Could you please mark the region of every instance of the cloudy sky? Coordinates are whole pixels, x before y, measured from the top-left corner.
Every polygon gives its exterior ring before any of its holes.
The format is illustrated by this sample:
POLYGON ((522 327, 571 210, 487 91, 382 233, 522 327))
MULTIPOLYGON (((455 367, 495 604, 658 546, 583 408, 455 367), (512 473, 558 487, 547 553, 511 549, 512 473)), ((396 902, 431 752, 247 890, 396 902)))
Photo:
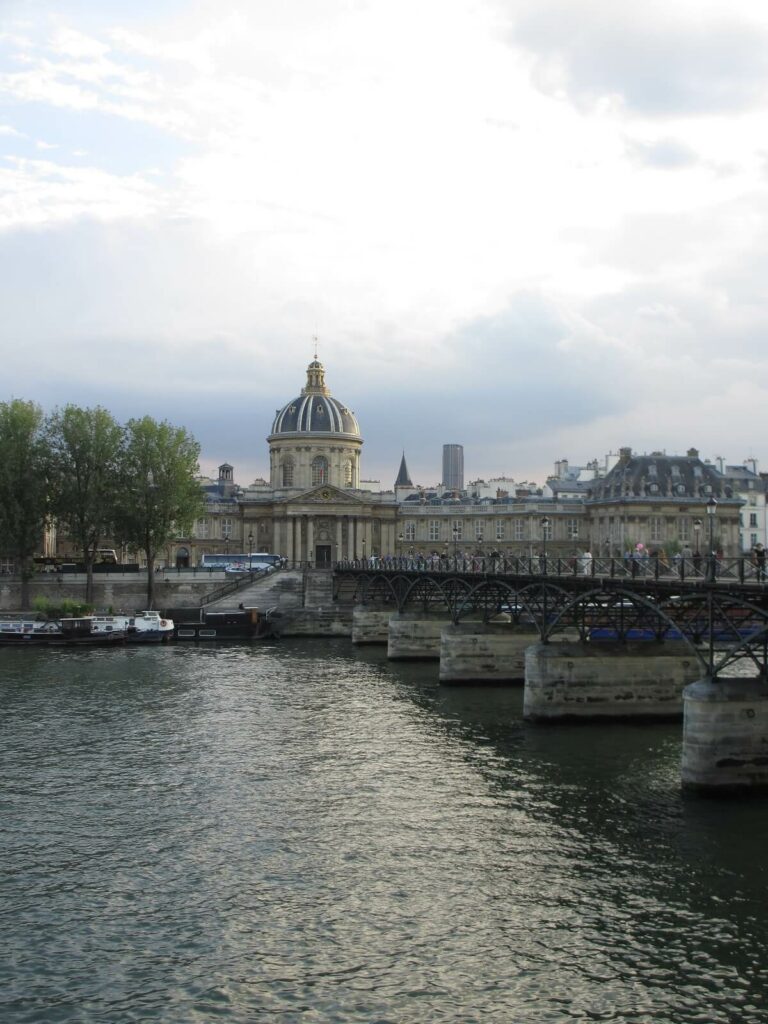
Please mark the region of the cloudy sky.
POLYGON ((754 454, 768 470, 768 307, 768 5, 760 0, 647 0, 643 5, 614 0, 64 0, 0 0, 0 398, 34 398, 48 411, 58 404, 105 405, 120 419, 148 414, 187 426, 202 443, 204 469, 230 460, 241 483, 267 472, 266 439, 275 410, 300 392, 316 335, 332 392, 357 412, 365 439, 363 474, 391 486, 404 448, 413 477, 426 484, 439 481, 442 443, 464 443, 466 478, 502 475, 541 481, 559 457, 580 464, 626 444, 640 451, 699 449, 737 463, 754 454))

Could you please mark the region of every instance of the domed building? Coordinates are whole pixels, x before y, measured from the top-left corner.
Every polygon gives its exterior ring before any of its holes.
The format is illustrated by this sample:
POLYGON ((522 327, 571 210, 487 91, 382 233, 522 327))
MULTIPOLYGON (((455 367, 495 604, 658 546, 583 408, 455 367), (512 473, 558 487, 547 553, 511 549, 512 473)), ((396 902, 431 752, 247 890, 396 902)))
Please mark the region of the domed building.
POLYGON ((342 403, 333 397, 325 383, 325 369, 316 357, 307 367, 307 382, 300 395, 278 410, 268 439, 270 458, 270 485, 275 490, 302 490, 327 484, 344 489, 357 489, 360 482, 360 455, 363 442, 355 415, 342 403))
POLYGON ((395 551, 397 506, 392 493, 374 493, 360 489, 362 436, 355 415, 344 403, 333 397, 325 382, 325 369, 316 356, 307 368, 306 383, 299 394, 277 410, 268 439, 271 478, 246 488, 232 488, 232 468, 228 463, 220 467, 218 484, 212 485, 205 515, 199 518, 192 537, 175 551, 176 564, 197 564, 205 551, 254 553, 267 552, 283 555, 289 562, 325 566, 339 560, 365 557, 395 551))

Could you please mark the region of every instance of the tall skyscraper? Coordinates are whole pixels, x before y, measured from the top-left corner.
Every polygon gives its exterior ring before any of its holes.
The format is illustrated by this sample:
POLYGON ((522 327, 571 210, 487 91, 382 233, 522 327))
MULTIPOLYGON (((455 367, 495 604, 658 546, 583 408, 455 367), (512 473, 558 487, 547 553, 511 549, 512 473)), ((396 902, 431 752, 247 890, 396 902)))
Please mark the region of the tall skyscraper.
POLYGON ((464 491, 464 463, 463 446, 458 444, 444 444, 443 449, 443 466, 442 483, 445 490, 464 491))

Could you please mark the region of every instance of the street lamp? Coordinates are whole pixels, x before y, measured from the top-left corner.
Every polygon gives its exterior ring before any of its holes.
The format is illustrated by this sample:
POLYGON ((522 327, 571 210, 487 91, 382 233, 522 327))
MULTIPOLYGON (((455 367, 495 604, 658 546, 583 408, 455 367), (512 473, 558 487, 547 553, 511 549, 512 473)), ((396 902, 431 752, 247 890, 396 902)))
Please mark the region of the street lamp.
POLYGON ((365 565, 366 559, 366 541, 365 537, 363 537, 362 542, 362 555, 363 565, 365 565))
POLYGON ((404 540, 404 535, 401 531, 398 536, 398 558, 402 558, 402 547, 404 540))
POLYGON ((542 568, 542 572, 546 573, 547 562, 546 547, 548 534, 551 523, 550 518, 546 516, 541 519, 542 539, 542 560, 541 564, 542 568))
POLYGON ((715 555, 713 547, 714 528, 715 518, 717 510, 717 502, 714 497, 710 497, 706 504, 706 509, 708 528, 709 562, 709 579, 714 582, 715 574, 715 555))
POLYGON ((252 567, 252 559, 253 543, 254 539, 252 529, 248 535, 248 541, 249 549, 248 547, 249 556, 248 565, 250 570, 252 567))
POLYGON ((456 568, 457 562, 457 554, 459 535, 459 529, 457 525, 453 526, 452 533, 454 548, 454 568, 456 568))
POLYGON ((476 537, 477 550, 478 548, 479 568, 482 568, 483 546, 484 539, 482 534, 476 537))

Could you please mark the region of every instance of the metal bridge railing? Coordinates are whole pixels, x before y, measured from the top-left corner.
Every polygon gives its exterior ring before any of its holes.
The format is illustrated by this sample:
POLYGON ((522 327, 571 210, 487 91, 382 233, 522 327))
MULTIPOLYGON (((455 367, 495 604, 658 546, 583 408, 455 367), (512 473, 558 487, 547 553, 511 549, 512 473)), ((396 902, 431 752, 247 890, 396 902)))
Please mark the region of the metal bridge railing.
POLYGON ((746 583, 761 586, 766 583, 766 566, 748 557, 725 559, 714 556, 662 559, 657 556, 604 558, 579 555, 565 558, 537 556, 530 557, 480 556, 450 556, 432 555, 430 556, 372 557, 340 561, 335 566, 340 569, 443 573, 448 574, 469 573, 534 577, 591 577, 616 580, 746 583))

